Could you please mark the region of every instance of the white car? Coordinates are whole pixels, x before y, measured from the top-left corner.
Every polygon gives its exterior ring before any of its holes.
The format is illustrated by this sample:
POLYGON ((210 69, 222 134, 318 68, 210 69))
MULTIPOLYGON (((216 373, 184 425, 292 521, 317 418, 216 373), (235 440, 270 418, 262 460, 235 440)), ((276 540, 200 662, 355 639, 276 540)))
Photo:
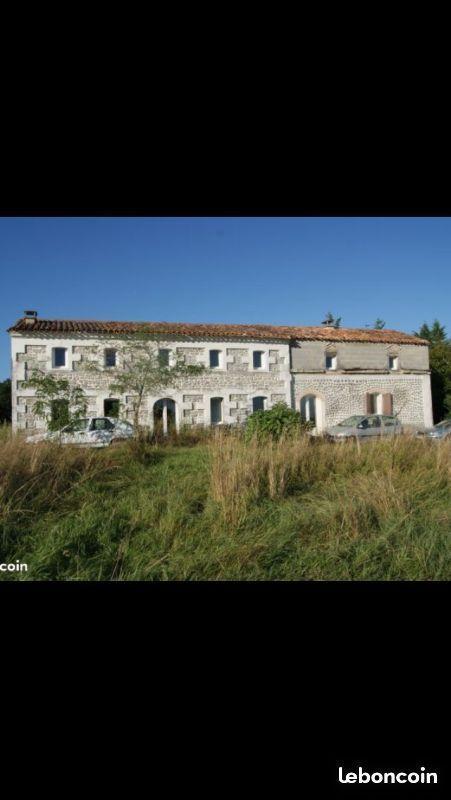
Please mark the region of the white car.
POLYGON ((33 444, 44 441, 53 441, 62 444, 68 444, 99 448, 111 445, 112 442, 133 437, 134 429, 132 424, 126 421, 107 417, 90 417, 77 420, 67 425, 59 431, 53 432, 49 431, 27 437, 25 442, 33 444))

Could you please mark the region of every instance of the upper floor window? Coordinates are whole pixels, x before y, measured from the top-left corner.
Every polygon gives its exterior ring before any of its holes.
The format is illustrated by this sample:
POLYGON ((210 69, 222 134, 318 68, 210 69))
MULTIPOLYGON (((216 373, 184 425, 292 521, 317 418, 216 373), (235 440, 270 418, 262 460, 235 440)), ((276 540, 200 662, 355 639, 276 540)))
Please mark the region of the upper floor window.
POLYGON ((398 370, 399 368, 399 360, 398 356, 393 355, 389 355, 389 369, 392 370, 398 370))
POLYGON ((210 368, 219 368, 220 366, 220 350, 210 350, 209 353, 209 362, 210 368))
POLYGON ((67 359, 67 349, 60 347, 56 347, 52 349, 52 367, 57 368, 66 367, 67 359))
POLYGON ((160 364, 162 366, 169 366, 170 349, 160 349, 159 348, 158 353, 160 364))
POLYGON ((261 369, 263 366, 263 357, 264 353, 261 351, 253 351, 253 368, 256 369, 261 369))
POLYGON ((115 367, 116 365, 116 350, 112 349, 105 349, 105 367, 115 367))
POLYGON ((337 367, 337 357, 335 353, 326 353, 325 362, 326 370, 335 370, 337 367))

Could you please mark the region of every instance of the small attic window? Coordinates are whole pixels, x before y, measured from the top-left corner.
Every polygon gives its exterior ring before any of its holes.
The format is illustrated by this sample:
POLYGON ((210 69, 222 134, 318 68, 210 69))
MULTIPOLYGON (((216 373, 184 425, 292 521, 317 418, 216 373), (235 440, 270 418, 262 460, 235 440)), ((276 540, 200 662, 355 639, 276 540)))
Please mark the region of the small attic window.
POLYGON ((397 355, 389 355, 389 369, 392 370, 398 370, 399 368, 399 359, 397 355))
POLYGON ((330 370, 331 371, 336 370, 337 366, 337 357, 335 352, 326 352, 325 360, 325 364, 326 370, 330 370))

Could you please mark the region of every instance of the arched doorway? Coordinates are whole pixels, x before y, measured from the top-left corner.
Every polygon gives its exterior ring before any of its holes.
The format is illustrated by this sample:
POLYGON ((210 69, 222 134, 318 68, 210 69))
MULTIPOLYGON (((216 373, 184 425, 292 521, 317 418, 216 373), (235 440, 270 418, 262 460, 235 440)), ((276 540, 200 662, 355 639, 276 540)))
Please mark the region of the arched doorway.
POLYGON ((317 432, 321 432, 325 427, 325 411, 324 400, 316 394, 310 393, 301 397, 300 402, 301 420, 313 423, 317 432))
POLYGON ((302 396, 301 401, 301 420, 311 422, 316 426, 317 420, 317 407, 316 396, 312 394, 302 396))
POLYGON ((157 434, 159 432, 165 435, 176 427, 176 423, 175 402, 169 398, 164 398, 155 402, 153 409, 153 414, 154 430, 157 434))

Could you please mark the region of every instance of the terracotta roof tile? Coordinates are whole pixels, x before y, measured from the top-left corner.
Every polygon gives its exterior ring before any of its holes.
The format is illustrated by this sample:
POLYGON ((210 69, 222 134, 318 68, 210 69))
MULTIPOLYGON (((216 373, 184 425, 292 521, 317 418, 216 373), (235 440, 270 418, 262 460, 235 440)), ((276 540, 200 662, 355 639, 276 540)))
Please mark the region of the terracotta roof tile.
POLYGON ((146 332, 155 336, 219 339, 227 338, 273 340, 317 340, 333 342, 363 342, 424 345, 430 342, 413 335, 393 330, 384 330, 349 328, 338 328, 323 326, 280 326, 257 324, 252 325, 242 324, 150 322, 101 321, 91 320, 50 320, 35 318, 32 322, 21 317, 7 332, 32 333, 74 333, 97 334, 129 334, 146 332))

